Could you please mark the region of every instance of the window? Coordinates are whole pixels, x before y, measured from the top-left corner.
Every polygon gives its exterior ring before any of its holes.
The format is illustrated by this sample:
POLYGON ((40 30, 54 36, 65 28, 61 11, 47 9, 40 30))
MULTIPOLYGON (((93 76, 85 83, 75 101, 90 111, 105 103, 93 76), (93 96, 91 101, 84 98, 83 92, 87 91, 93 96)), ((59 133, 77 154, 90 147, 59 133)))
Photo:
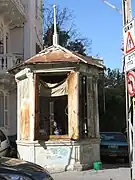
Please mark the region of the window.
POLYGON ((38 89, 38 97, 37 107, 38 111, 37 124, 38 129, 37 133, 37 137, 38 139, 43 137, 44 139, 55 138, 66 138, 68 135, 68 116, 67 112, 68 102, 67 89, 66 91, 67 86, 67 82, 66 81, 67 75, 65 74, 63 75, 48 76, 43 75, 39 75, 38 78, 38 85, 37 83, 38 89))
POLYGON ((9 41, 8 43, 9 39, 8 32, 6 35, 6 53, 8 53, 8 45, 9 41))
POLYGON ((4 127, 4 94, 1 90, 0 93, 0 127, 4 127))
POLYGON ((3 36, 4 38, 3 32, 3 28, 0 28, 0 54, 4 54, 4 45, 3 38, 4 40, 3 36))
POLYGON ((0 92, 0 127, 4 127, 8 125, 8 96, 7 95, 3 95, 5 94, 1 91, 0 92))

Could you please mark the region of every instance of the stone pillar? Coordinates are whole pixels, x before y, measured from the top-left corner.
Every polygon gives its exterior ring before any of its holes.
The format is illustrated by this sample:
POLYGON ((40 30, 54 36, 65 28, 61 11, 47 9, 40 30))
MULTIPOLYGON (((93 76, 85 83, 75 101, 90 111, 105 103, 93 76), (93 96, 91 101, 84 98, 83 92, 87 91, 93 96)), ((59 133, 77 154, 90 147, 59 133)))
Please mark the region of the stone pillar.
POLYGON ((93 128, 92 122, 93 124, 93 100, 92 91, 93 93, 92 86, 92 76, 88 76, 87 79, 87 114, 88 128, 88 137, 91 138, 92 136, 92 128, 93 130, 92 126, 93 128))
POLYGON ((95 76, 93 78, 93 89, 94 97, 93 101, 95 102, 94 105, 94 117, 95 129, 95 133, 96 137, 99 137, 99 115, 98 100, 98 78, 99 77, 95 76))
POLYGON ((32 95, 33 94, 32 91, 33 88, 31 87, 32 85, 31 81, 33 82, 31 77, 30 74, 30 69, 28 69, 26 68, 18 73, 15 77, 17 84, 17 141, 23 140, 27 141, 31 139, 30 132, 31 127, 30 126, 30 122, 32 114, 31 113, 32 95))
POLYGON ((69 134, 69 138, 74 139, 78 139, 79 137, 79 88, 78 90, 79 84, 79 73, 77 72, 71 72, 68 78, 68 124, 69 134))
POLYGON ((99 136, 99 120, 98 103, 98 91, 97 84, 98 78, 95 76, 88 76, 87 79, 87 107, 88 107, 87 111, 88 127, 88 136, 89 138, 93 137, 94 138, 98 136, 99 136))
POLYGON ((30 124, 30 141, 34 141, 35 124, 35 87, 34 74, 30 72, 26 74, 27 78, 28 78, 29 84, 28 83, 29 87, 29 93, 30 107, 30 120, 29 118, 30 124))

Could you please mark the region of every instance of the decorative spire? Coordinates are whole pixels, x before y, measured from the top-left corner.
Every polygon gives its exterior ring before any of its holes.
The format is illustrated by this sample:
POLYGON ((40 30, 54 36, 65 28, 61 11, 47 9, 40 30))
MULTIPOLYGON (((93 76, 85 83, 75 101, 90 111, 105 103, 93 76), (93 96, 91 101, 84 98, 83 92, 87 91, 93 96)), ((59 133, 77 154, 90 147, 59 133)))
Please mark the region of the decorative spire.
POLYGON ((58 45, 58 38, 57 29, 56 16, 56 5, 53 5, 54 11, 54 28, 53 41, 53 45, 56 46, 58 45))

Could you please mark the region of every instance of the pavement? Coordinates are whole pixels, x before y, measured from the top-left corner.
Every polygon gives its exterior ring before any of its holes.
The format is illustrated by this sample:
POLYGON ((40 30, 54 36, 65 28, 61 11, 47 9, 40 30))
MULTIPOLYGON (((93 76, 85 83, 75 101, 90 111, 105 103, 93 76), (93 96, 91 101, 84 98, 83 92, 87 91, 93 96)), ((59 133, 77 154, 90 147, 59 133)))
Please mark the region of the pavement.
POLYGON ((97 172, 93 170, 89 170, 80 172, 65 172, 61 173, 53 174, 52 175, 54 179, 55 180, 86 180, 130 180, 130 170, 127 164, 104 164, 103 169, 97 172))

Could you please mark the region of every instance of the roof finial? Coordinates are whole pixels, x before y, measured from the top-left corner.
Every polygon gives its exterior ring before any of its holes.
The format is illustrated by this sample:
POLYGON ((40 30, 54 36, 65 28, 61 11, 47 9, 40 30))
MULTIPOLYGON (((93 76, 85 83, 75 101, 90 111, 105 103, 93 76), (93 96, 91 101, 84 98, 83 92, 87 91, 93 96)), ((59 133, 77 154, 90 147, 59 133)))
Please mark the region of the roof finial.
POLYGON ((58 45, 58 38, 57 29, 56 16, 56 5, 53 5, 54 11, 54 28, 53 41, 53 45, 56 46, 58 45))

